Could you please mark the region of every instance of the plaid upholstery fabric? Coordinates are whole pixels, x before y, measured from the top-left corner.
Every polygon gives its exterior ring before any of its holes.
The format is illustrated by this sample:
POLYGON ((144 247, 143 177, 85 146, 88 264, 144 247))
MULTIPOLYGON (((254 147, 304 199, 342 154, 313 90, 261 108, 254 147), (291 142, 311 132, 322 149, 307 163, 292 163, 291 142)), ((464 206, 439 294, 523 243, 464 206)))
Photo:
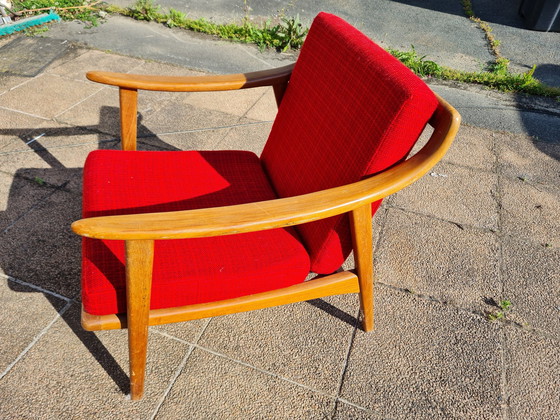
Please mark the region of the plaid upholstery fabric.
MULTIPOLYGON (((427 86, 407 68, 357 30, 336 16, 322 13, 315 19, 302 49, 270 135, 261 157, 266 171, 278 195, 282 197, 294 196, 350 183, 381 171, 402 160, 409 152, 436 108, 437 99, 427 86)), ((334 272, 351 252, 351 240, 348 215, 322 220, 297 227, 310 254, 312 271, 324 274, 334 272)), ((380 202, 372 204, 375 212, 380 202)))
MULTIPOLYGON (((100 150, 90 153, 84 168, 84 182, 83 217, 167 211, 221 206, 273 199, 277 196, 271 188, 257 156, 249 152, 228 151, 222 152, 129 152, 100 150)), ((309 259, 294 230, 277 229, 267 231, 210 238, 156 241, 155 248, 151 309, 164 308, 231 298, 288 286, 303 281, 309 271, 309 259)), ((85 311, 99 315, 126 312, 125 285, 124 242, 83 238, 82 297, 85 311)))

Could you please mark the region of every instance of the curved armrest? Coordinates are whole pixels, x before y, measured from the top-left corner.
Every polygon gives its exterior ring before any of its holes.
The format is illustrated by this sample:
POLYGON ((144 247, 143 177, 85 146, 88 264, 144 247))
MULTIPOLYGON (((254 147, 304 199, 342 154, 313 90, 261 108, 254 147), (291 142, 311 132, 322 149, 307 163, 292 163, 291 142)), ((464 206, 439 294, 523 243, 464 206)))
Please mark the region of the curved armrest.
POLYGON ((142 75, 96 71, 91 71, 86 74, 87 78, 92 81, 128 89, 160 91, 186 92, 203 91, 233 90, 263 86, 269 86, 287 83, 293 70, 294 63, 286 66, 273 69, 246 73, 223 75, 199 76, 164 76, 142 75))
POLYGON ((126 240, 149 239, 171 239, 203 237, 224 235, 278 228, 305 223, 350 211, 383 198, 411 184, 430 170, 444 155, 452 143, 460 124, 460 116, 457 111, 442 99, 438 97, 440 104, 430 123, 434 128, 431 138, 421 150, 409 159, 381 173, 355 183, 299 196, 231 206, 181 211, 87 218, 74 222, 71 227, 75 233, 90 238, 126 240))

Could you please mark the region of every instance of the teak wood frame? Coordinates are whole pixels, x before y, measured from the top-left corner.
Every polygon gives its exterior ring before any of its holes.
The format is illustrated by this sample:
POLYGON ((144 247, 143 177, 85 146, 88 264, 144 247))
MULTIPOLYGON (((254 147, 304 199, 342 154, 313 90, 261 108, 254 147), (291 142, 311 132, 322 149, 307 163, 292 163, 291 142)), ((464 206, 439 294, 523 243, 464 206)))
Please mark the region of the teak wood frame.
MULTIPOLYGON (((300 196, 232 206, 172 212, 87 218, 74 222, 71 228, 79 235, 91 238, 124 240, 126 245, 126 281, 127 313, 101 316, 91 315, 82 310, 82 325, 87 331, 128 328, 131 399, 136 400, 143 398, 148 332, 148 326, 191 320, 258 309, 339 294, 360 293, 363 330, 373 330, 373 277, 371 203, 387 196, 407 186, 428 172, 443 156, 453 141, 460 124, 460 114, 439 96, 439 105, 429 123, 434 129, 430 138, 421 150, 406 160, 381 173, 355 183, 300 196), (350 214, 356 272, 341 272, 277 290, 232 299, 172 308, 150 310, 150 302, 154 240, 207 237, 271 229, 305 223, 347 212, 350 214)), ((103 72, 88 72, 87 78, 93 81, 119 87, 122 150, 136 150, 136 143, 138 90, 185 92, 232 90, 272 85, 278 106, 289 82, 293 65, 276 69, 242 74, 193 77, 169 77, 134 75, 103 72)))

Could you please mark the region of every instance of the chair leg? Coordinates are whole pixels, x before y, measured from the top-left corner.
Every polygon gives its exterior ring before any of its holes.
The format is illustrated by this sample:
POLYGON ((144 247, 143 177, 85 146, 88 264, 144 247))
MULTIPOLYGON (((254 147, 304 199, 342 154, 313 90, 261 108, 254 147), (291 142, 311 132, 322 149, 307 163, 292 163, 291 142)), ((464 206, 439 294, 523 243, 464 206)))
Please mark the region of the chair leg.
POLYGON ((353 243, 354 256, 360 291, 360 301, 363 318, 362 323, 363 330, 367 332, 374 329, 374 301, 373 254, 372 224, 371 205, 368 204, 352 211, 350 215, 353 243))
POLYGON ((131 400, 139 400, 143 397, 145 375, 148 335, 148 327, 153 263, 154 241, 149 240, 126 241, 126 283, 127 305, 127 321, 129 345, 130 383, 131 400))

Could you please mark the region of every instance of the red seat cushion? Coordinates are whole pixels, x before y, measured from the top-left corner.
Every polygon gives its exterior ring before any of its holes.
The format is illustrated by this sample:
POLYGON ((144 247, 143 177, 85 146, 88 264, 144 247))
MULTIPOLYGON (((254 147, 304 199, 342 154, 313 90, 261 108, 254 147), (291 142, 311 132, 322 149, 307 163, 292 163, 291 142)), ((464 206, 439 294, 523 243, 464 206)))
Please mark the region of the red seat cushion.
MULTIPOLYGON (((360 32, 336 16, 320 13, 314 21, 302 49, 270 135, 261 157, 263 164, 276 191, 282 197, 294 196, 350 183, 386 169, 404 158, 409 152, 436 108, 438 100, 428 87, 406 67, 360 32)), ((352 249, 348 215, 322 220, 297 227, 310 254, 312 271, 325 274, 335 271, 344 261, 352 249)), ((378 202, 373 204, 374 211, 380 206, 378 202)))
MULTIPOLYGON (((83 217, 167 211, 221 206, 273 199, 277 197, 271 188, 257 156, 249 152, 228 151, 220 152, 135 152, 98 150, 89 155, 84 168, 84 182, 83 217)), ((277 229, 265 231, 209 238, 155 241, 155 248, 151 308, 157 309, 231 298, 293 285, 304 280, 309 271, 309 259, 294 230, 277 229)), ((84 309, 89 313, 98 315, 126 312, 124 250, 124 241, 88 239, 83 238, 82 294, 84 309)))

